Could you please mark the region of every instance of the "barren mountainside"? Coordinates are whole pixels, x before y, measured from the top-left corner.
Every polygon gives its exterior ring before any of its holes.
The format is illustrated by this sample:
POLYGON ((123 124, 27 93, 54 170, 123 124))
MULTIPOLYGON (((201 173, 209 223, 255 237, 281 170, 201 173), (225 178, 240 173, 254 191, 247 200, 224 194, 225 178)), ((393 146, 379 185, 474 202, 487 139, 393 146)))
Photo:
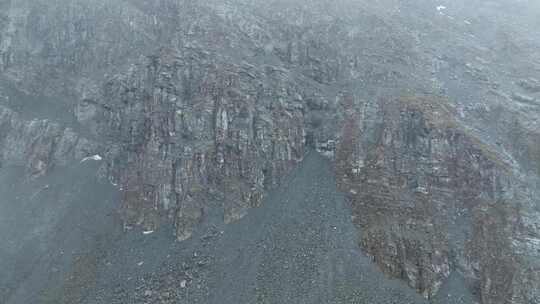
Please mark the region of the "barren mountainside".
POLYGON ((540 303, 540 33, 540 5, 534 1, 486 1, 218 0, 198 1, 170 0, 0 0, 0 274, 0 303, 399 303, 440 303, 523 304, 540 303))

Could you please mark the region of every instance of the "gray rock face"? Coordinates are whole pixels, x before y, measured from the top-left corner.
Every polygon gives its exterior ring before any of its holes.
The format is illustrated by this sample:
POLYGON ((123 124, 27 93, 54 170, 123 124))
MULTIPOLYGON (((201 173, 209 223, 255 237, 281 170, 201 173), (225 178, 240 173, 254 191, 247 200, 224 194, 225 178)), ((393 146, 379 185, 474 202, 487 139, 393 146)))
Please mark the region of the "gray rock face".
POLYGON ((79 136, 73 129, 65 127, 57 123, 46 120, 33 120, 29 121, 25 120, 17 113, 5 107, 0 106, 0 164, 21 165, 25 166, 29 175, 35 177, 46 174, 55 165, 65 165, 76 160, 81 160, 85 157, 95 154, 99 150, 99 146, 95 143, 79 136))
POLYGON ((305 144, 304 102, 301 93, 289 79, 286 71, 281 71, 269 66, 263 69, 246 64, 240 65, 227 63, 225 58, 215 57, 200 50, 185 49, 182 53, 163 50, 159 55, 147 58, 132 68, 129 75, 120 75, 108 81, 102 93, 103 99, 86 107, 94 107, 92 121, 98 134, 104 134, 113 140, 120 139, 119 143, 113 143, 115 152, 110 157, 110 169, 123 191, 126 225, 139 224, 150 230, 155 229, 164 218, 172 218, 176 226, 178 239, 190 237, 193 225, 201 219, 209 206, 206 202, 218 198, 223 204, 225 222, 231 222, 245 215, 247 208, 259 205, 266 186, 273 185, 303 157, 305 144))
POLYGON ((386 100, 366 105, 366 111, 352 114, 346 120, 336 156, 342 187, 351 194, 356 223, 361 229, 360 245, 385 272, 405 280, 414 288, 429 298, 434 296, 452 271, 458 271, 478 285, 482 303, 505 303, 500 299, 512 299, 512 303, 524 303, 537 297, 537 271, 540 261, 537 199, 538 195, 533 185, 520 178, 517 170, 500 155, 453 120, 453 115, 441 99, 419 96, 386 100), (360 117, 370 117, 366 121, 360 117))
POLYGON ((68 1, 22 0, 0 2, 0 164, 23 164, 29 177, 47 176, 57 167, 68 167, 93 154, 103 158, 99 176, 116 186, 121 195, 121 214, 126 230, 136 226, 153 231, 173 225, 177 240, 187 240, 209 215, 219 213, 225 223, 236 221, 261 204, 265 191, 278 183, 313 148, 333 159, 340 188, 349 194, 361 247, 385 273, 403 280, 427 298, 434 298, 453 272, 462 275, 484 304, 539 302, 540 220, 540 134, 537 72, 540 65, 538 39, 525 29, 539 26, 534 4, 511 4, 501 1, 455 1, 447 8, 435 7, 431 1, 273 1, 215 0, 205 2, 118 0, 68 1))

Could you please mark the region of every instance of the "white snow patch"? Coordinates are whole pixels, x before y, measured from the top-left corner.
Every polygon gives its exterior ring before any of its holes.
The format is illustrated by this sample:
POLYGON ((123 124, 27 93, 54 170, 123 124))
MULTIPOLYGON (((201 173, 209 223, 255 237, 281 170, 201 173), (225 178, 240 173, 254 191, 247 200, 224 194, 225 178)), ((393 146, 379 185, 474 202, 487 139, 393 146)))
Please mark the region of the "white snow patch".
POLYGON ((89 160, 100 161, 103 159, 101 156, 96 154, 96 155, 91 156, 83 158, 80 163, 85 162, 89 160))
POLYGON ((143 234, 146 235, 152 234, 154 231, 153 230, 149 230, 147 231, 143 231, 143 234))
POLYGON ((439 12, 446 9, 448 7, 441 5, 440 5, 436 7, 437 11, 439 11, 439 12))
POLYGON ((424 187, 418 187, 414 190, 418 193, 427 194, 429 193, 427 189, 424 187))
POLYGON ((224 109, 221 113, 221 125, 224 131, 227 131, 228 127, 228 118, 227 113, 224 109))
POLYGON ((464 108, 461 106, 457 108, 458 110, 459 115, 461 118, 465 118, 466 115, 465 114, 464 108))
POLYGON ((118 183, 113 180, 115 179, 111 176, 110 175, 109 180, 110 184, 116 187, 117 185, 118 187, 118 183))

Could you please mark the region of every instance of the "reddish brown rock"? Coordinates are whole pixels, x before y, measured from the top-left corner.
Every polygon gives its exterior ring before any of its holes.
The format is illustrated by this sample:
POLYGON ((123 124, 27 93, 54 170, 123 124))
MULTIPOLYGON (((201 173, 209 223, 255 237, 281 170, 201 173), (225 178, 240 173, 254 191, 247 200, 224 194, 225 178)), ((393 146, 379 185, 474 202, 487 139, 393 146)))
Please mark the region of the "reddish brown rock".
POLYGON ((520 302, 534 297, 538 265, 538 211, 534 209, 535 199, 531 187, 517 175, 517 170, 498 152, 482 142, 455 121, 449 107, 435 97, 417 97, 387 99, 365 106, 374 110, 375 115, 364 121, 360 118, 366 113, 351 113, 345 123, 337 153, 337 167, 343 189, 350 193, 356 223, 360 229, 360 244, 384 272, 404 280, 428 298, 433 297, 452 271, 457 271, 477 282, 483 303, 507 303, 505 299, 515 299, 520 302), (533 256, 525 256, 523 249, 531 246, 537 249, 529 252, 533 256), (360 137, 351 137, 356 132, 360 137))

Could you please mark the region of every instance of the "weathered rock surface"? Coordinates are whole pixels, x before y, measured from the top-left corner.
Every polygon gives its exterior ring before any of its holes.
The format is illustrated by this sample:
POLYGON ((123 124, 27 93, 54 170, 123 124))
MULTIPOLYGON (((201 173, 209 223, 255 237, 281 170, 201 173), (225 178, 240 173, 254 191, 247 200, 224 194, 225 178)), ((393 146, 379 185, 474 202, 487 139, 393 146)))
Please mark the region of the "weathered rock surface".
POLYGON ((416 96, 388 99, 366 104, 363 111, 350 113, 345 123, 336 158, 343 189, 351 194, 355 222, 361 229, 360 244, 383 271, 407 281, 409 285, 428 297, 433 297, 452 271, 459 271, 479 288, 482 303, 505 303, 506 299, 511 299, 512 303, 524 303, 538 298, 538 270, 540 259, 540 232, 538 224, 537 191, 530 181, 522 179, 517 170, 500 155, 453 120, 453 114, 444 101, 435 97, 416 96))
POLYGON ((23 118, 17 113, 5 107, 0 106, 0 164, 19 165, 25 166, 29 175, 35 177, 43 175, 47 173, 56 165, 65 165, 76 160, 81 160, 85 157, 96 154, 100 147, 95 143, 80 136, 72 129, 48 120, 40 120, 36 119, 28 121, 23 118))
POLYGON ((539 302, 539 263, 540 109, 538 105, 538 74, 540 63, 538 40, 530 29, 540 26, 535 11, 538 5, 502 1, 454 1, 443 8, 430 1, 273 1, 221 0, 201 2, 166 0, 155 1, 119 0, 67 1, 24 0, 0 2, 0 165, 23 164, 29 177, 45 177, 56 169, 97 154, 104 159, 98 172, 121 192, 121 213, 125 228, 140 226, 149 232, 173 225, 177 240, 187 240, 211 212, 229 224, 245 216, 249 208, 259 206, 266 191, 301 161, 307 149, 313 147, 334 159, 339 185, 350 195, 361 246, 387 274, 402 279, 426 297, 433 298, 453 273, 460 273, 484 304, 539 302))
POLYGON ((95 107, 93 122, 99 122, 96 128, 98 134, 104 134, 113 140, 115 154, 111 156, 110 168, 123 192, 126 225, 139 224, 150 230, 155 229, 164 218, 173 218, 178 238, 182 241, 190 236, 194 225, 204 216, 209 201, 218 198, 223 204, 225 222, 231 222, 245 215, 247 208, 259 205, 266 186, 272 186, 303 157, 305 144, 304 101, 300 91, 289 78, 288 72, 271 67, 256 68, 246 63, 242 65, 227 63, 226 59, 197 50, 186 49, 181 52, 162 51, 156 56, 148 57, 140 64, 133 67, 128 75, 119 75, 106 84, 102 95, 104 99, 95 102, 83 101, 87 107, 95 107))

